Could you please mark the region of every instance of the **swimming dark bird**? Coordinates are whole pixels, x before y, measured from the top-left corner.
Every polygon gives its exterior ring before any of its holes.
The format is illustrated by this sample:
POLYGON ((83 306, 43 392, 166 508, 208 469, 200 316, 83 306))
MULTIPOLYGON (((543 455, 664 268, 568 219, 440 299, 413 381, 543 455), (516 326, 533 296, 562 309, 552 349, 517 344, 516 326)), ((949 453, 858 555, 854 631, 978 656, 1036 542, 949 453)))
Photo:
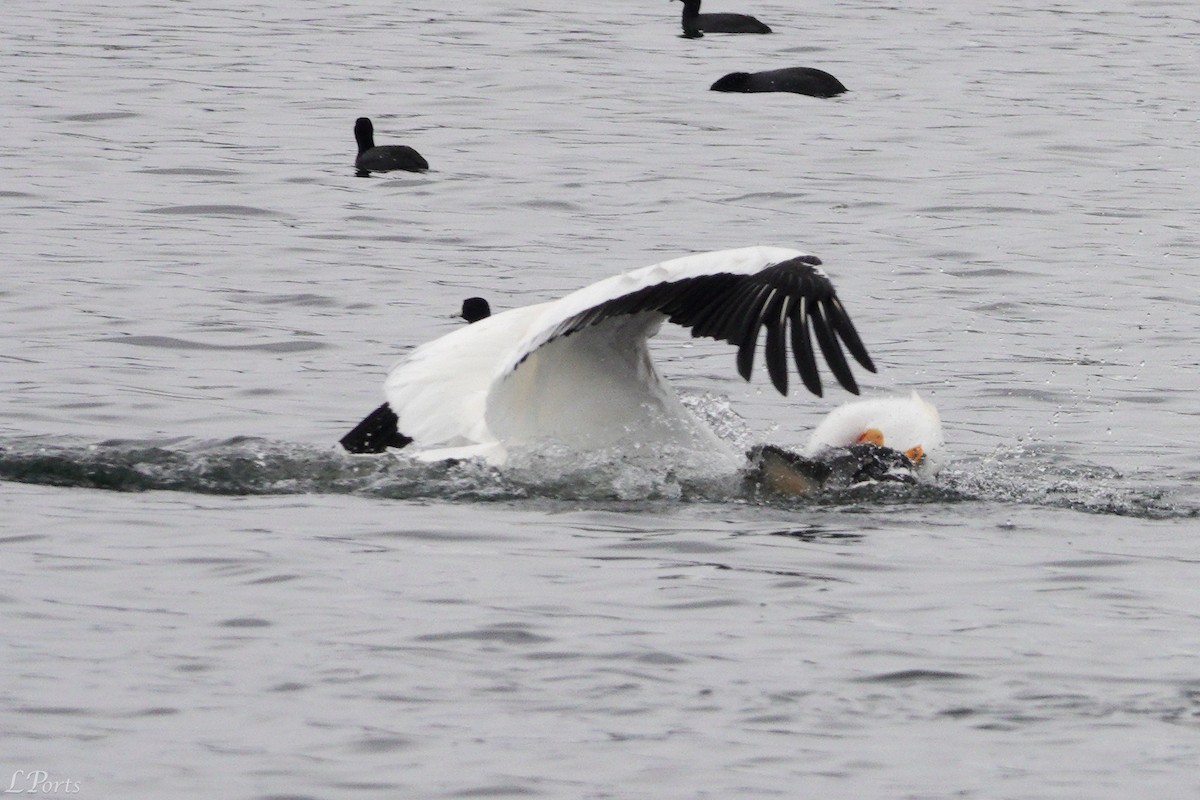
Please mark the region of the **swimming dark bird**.
POLYGON ((846 87, 834 76, 819 69, 804 67, 794 67, 753 73, 737 72, 728 74, 718 80, 710 87, 712 91, 753 93, 768 92, 789 92, 824 98, 836 96, 847 91, 846 87))
POLYGON ((418 172, 430 169, 427 161, 413 148, 403 145, 375 145, 373 124, 369 118, 363 117, 356 120, 354 131, 358 146, 358 153, 355 163, 358 176, 365 176, 372 172, 383 172, 399 170, 418 172))
POLYGON ((486 299, 479 297, 470 297, 463 300, 461 315, 468 323, 473 323, 491 316, 490 306, 486 299))
MULTIPOLYGON (((791 362, 807 390, 822 394, 817 358, 822 357, 839 384, 853 394, 859 392, 847 355, 872 372, 875 368, 818 258, 793 249, 752 247, 683 257, 613 276, 550 302, 508 310, 457 329, 410 352, 390 373, 383 387, 387 402, 341 441, 350 452, 372 452, 399 447, 423 461, 477 458, 498 466, 507 463, 510 451, 549 442, 579 453, 627 446, 631 452, 703 453, 706 464, 745 465, 744 453, 718 436, 680 401, 653 364, 646 344, 666 321, 690 329, 693 336, 725 340, 737 348, 737 372, 749 380, 759 339, 769 378, 786 395, 791 362)), ((867 441, 904 451, 921 445, 926 453, 940 444, 940 427, 922 405, 867 401, 835 413, 810 444, 814 454, 867 441)))
POLYGON ((682 0, 684 7, 682 15, 682 25, 685 38, 699 38, 705 33, 743 33, 764 34, 771 33, 771 28, 752 16, 732 13, 700 13, 701 0, 682 0))

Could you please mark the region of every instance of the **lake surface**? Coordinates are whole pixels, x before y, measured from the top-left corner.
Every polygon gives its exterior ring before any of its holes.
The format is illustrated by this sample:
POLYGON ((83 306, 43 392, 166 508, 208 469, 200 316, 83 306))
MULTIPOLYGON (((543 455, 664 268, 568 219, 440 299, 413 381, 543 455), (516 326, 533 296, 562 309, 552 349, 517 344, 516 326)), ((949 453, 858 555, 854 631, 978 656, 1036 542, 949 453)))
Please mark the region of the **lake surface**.
MULTIPOLYGON (((931 4, 708 2, 705 10, 755 13, 775 34, 680 39, 677 3, 447 3, 115 2, 55 4, 6 2, 0 81, 0 241, 6 278, 0 292, 0 779, 11 790, 101 798, 665 797, 1110 798, 1195 796, 1200 790, 1200 378, 1200 147, 1196 146, 1200 12, 1189 2, 931 4), (453 329, 462 297, 483 294, 497 310, 549 299, 609 275, 684 254, 756 244, 796 247, 820 255, 881 371, 861 378, 865 396, 918 391, 941 409, 950 461, 935 486, 864 488, 789 503, 748 496, 736 478, 700 485, 676 479, 667 465, 529 460, 508 470, 343 455, 335 441, 379 402, 386 369, 410 348, 453 329), (850 87, 838 99, 710 93, 707 86, 729 71, 818 66, 850 87), (354 177, 353 120, 372 116, 379 142, 411 144, 431 162, 430 173, 354 177)), ((665 331, 655 356, 686 399, 740 443, 796 444, 844 395, 779 397, 762 374, 743 384, 728 346, 665 331)))

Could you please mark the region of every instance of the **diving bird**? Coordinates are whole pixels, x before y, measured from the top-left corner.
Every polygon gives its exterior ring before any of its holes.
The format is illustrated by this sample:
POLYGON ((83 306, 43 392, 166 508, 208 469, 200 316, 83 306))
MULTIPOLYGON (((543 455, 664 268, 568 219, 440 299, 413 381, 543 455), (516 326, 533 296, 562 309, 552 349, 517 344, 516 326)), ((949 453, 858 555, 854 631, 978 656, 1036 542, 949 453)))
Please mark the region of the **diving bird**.
POLYGON ((363 177, 373 172, 383 172, 399 170, 410 171, 424 171, 429 169, 429 164, 414 148, 404 145, 375 145, 373 123, 369 118, 361 117, 356 120, 354 131, 358 147, 358 153, 355 163, 358 176, 363 177))
POLYGON ((749 15, 730 13, 700 13, 701 0, 683 0, 682 25, 685 38, 700 38, 705 33, 742 33, 763 34, 772 33, 771 28, 754 17, 749 15))
MULTIPOLYGON (((786 395, 789 383, 789 351, 802 384, 815 395, 823 394, 817 352, 840 385, 853 394, 860 392, 845 352, 864 369, 875 372, 874 365, 818 258, 795 250, 771 247, 753 247, 687 256, 610 277, 555 300, 493 314, 414 349, 391 370, 384 387, 386 402, 340 441, 350 452, 376 452, 402 447, 422 461, 477 458, 502 466, 514 449, 552 443, 577 451, 611 448, 675 448, 744 463, 744 454, 720 438, 683 405, 653 364, 646 343, 667 321, 690 329, 692 336, 723 340, 737 347, 737 371, 749 381, 760 337, 768 376, 778 391, 786 395)), ((877 421, 869 414, 854 420, 861 429, 846 443, 887 443, 895 420, 877 421)), ((829 446, 845 446, 831 433, 829 446)))
POLYGON ((709 88, 713 91, 749 93, 776 92, 788 92, 824 98, 832 97, 847 92, 846 87, 834 76, 822 70, 808 67, 792 67, 754 73, 738 72, 728 74, 719 79, 709 88))

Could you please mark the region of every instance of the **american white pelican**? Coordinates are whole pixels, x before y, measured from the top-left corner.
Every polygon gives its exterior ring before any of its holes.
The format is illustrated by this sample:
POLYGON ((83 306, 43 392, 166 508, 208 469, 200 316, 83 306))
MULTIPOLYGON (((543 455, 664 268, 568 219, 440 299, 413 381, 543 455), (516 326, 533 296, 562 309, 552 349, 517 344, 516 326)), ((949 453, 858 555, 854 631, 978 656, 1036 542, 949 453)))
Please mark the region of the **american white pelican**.
POLYGON ((763 34, 772 33, 771 28, 754 17, 749 15, 733 13, 700 13, 701 0, 682 0, 684 6, 681 20, 685 38, 700 38, 705 33, 742 33, 763 34))
MULTIPOLYGON (((815 350, 819 350, 833 376, 850 393, 859 391, 842 347, 867 371, 876 369, 817 257, 784 248, 753 247, 682 257, 605 279, 554 301, 496 313, 416 348, 394 367, 385 381, 386 402, 340 441, 348 451, 362 453, 403 447, 420 460, 479 458, 502 466, 513 449, 551 443, 579 451, 644 448, 702 453, 709 459, 744 465, 745 455, 719 438, 685 407, 656 371, 646 343, 668 321, 691 329, 692 336, 724 340, 737 347, 737 371, 749 381, 760 331, 765 329, 764 359, 771 382, 783 394, 788 393, 788 343, 800 378, 809 392, 823 394, 815 350)), ((940 446, 929 436, 927 404, 912 400, 856 403, 862 413, 842 415, 858 429, 846 433, 841 424, 827 423, 813 442, 835 448, 860 442, 906 448, 940 446)))
POLYGON ((429 164, 414 148, 404 145, 375 145, 373 124, 369 118, 363 117, 356 120, 354 131, 358 149, 355 165, 358 176, 365 176, 372 172, 383 172, 399 170, 410 171, 423 171, 429 169, 429 164))

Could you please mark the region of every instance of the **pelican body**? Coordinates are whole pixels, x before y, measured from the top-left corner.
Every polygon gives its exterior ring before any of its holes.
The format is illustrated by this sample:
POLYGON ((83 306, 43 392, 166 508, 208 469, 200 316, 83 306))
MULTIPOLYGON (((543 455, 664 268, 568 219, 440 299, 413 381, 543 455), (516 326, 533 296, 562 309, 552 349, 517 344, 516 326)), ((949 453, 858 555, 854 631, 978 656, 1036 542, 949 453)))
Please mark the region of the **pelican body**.
POLYGON ((753 247, 687 256, 614 276, 552 301, 495 313, 414 349, 392 369, 383 386, 387 402, 341 440, 350 452, 373 452, 402 447, 421 460, 478 458, 503 466, 513 449, 551 443, 579 451, 647 447, 705 453, 743 465, 744 456, 687 410, 658 372, 646 345, 666 321, 689 328, 693 336, 723 340, 737 347, 736 368, 749 381, 759 339, 765 338, 764 358, 770 380, 782 395, 789 391, 789 351, 803 386, 819 397, 824 391, 816 360, 818 352, 839 384, 854 395, 860 392, 845 353, 866 370, 876 370, 818 258, 796 250, 771 247, 753 247))

